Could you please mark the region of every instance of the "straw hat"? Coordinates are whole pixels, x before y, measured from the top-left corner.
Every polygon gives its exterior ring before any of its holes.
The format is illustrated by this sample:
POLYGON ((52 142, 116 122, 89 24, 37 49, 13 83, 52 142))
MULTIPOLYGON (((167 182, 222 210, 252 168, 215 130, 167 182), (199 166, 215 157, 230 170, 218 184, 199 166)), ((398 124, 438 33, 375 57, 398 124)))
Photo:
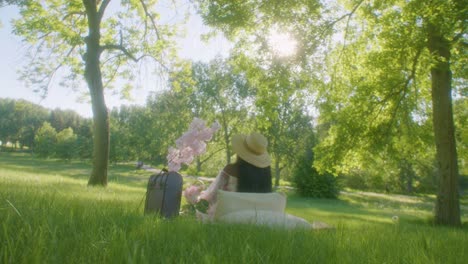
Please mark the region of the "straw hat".
POLYGON ((233 136, 232 141, 232 146, 234 151, 240 158, 253 165, 257 167, 263 168, 268 167, 271 163, 270 157, 267 151, 268 142, 266 138, 262 134, 254 132, 248 135, 241 134, 233 136))

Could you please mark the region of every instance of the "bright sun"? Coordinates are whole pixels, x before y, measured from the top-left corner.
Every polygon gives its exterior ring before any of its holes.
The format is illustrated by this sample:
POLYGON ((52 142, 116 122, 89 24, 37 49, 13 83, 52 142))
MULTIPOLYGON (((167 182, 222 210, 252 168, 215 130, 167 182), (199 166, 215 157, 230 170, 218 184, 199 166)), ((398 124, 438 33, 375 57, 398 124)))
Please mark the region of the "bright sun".
POLYGON ((268 42, 273 51, 279 56, 281 57, 285 57, 290 56, 295 54, 297 46, 297 44, 296 40, 286 33, 281 33, 275 30, 271 30, 268 38, 268 42))

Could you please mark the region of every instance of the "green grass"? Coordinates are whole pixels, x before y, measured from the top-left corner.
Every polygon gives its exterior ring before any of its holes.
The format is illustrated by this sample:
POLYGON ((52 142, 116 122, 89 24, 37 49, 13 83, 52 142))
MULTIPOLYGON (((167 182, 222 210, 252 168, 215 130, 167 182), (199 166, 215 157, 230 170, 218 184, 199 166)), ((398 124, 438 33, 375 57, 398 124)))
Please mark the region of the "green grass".
MULTIPOLYGON (((430 224, 434 196, 417 196, 413 197, 356 192, 343 193, 338 200, 306 199, 289 194, 287 212, 311 221, 318 220, 335 226, 335 230, 309 231, 289 231, 242 225, 202 224, 189 217, 180 217, 171 221, 143 215, 142 201, 144 197, 146 181, 150 173, 134 170, 133 165, 112 165, 109 172, 109 184, 108 188, 86 187, 91 165, 85 163, 35 159, 26 154, 0 153, 0 263, 464 263, 468 257, 468 228, 466 224, 468 217, 466 206, 462 208, 464 228, 437 227, 430 224), (401 219, 396 223, 391 220, 395 214, 401 219)), ((465 195, 461 203, 467 205, 465 195)))

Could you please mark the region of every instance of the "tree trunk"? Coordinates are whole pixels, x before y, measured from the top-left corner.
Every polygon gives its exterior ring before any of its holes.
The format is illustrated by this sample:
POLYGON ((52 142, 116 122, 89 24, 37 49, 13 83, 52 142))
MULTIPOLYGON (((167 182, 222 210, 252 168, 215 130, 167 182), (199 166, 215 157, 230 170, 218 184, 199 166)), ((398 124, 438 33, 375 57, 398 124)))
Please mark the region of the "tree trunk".
POLYGON ((227 160, 227 164, 230 164, 231 162, 231 153, 229 147, 226 151, 227 160))
POLYGON ((408 194, 412 194, 413 192, 413 179, 415 174, 413 168, 412 164, 410 163, 408 163, 407 172, 407 178, 406 191, 408 194))
POLYGON ((227 163, 225 164, 230 164, 231 162, 231 155, 230 146, 231 144, 228 132, 227 131, 226 122, 223 122, 224 126, 224 138, 226 149, 226 159, 227 163))
POLYGON ((198 176, 201 171, 202 162, 201 162, 199 157, 197 157, 196 160, 196 169, 197 167, 196 172, 198 176))
POLYGON ((278 187, 279 186, 280 176, 280 172, 279 161, 277 158, 275 161, 275 187, 278 187))
POLYGON ((94 133, 93 138, 94 142, 93 151, 93 169, 87 185, 98 185, 107 186, 107 178, 109 154, 109 114, 105 103, 101 71, 100 66, 100 19, 97 10, 96 1, 91 1, 83 0, 86 10, 88 18, 88 27, 89 33, 86 39, 86 53, 84 57, 85 61, 85 78, 87 82, 90 93, 93 113, 93 117, 94 133))
POLYGON ((400 187, 401 191, 405 192, 410 195, 413 191, 413 185, 414 171, 412 165, 408 160, 404 159, 402 160, 401 160, 399 164, 400 174, 400 187))
POLYGON ((461 224, 459 201, 459 180, 453 116, 452 109, 451 86, 450 53, 450 43, 443 35, 440 29, 432 24, 428 24, 428 47, 431 55, 436 57, 435 63, 431 67, 432 94, 433 112, 433 126, 436 146, 437 160, 437 171, 439 183, 435 209, 435 223, 445 225, 460 226, 461 224))

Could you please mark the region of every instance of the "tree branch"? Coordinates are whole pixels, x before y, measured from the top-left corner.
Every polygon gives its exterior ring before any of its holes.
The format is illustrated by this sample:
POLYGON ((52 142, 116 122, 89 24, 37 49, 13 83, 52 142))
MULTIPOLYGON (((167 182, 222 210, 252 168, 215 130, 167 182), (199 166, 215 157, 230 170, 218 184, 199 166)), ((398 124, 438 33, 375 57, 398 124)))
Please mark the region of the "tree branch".
POLYGON ((0 0, 0 8, 3 7, 5 7, 11 5, 22 5, 27 1, 25 0, 0 0))
POLYGON ((70 12, 68 13, 61 19, 64 20, 68 18, 73 16, 74 15, 81 15, 79 16, 84 15, 86 15, 86 12, 70 12))
POLYGON ((122 45, 112 44, 108 44, 100 47, 100 52, 104 51, 105 50, 119 50, 124 53, 124 54, 135 62, 137 62, 144 56, 137 58, 131 53, 122 45))
MULTIPOLYGON (((338 56, 338 61, 340 61, 345 49, 346 49, 346 40, 348 33, 349 27, 349 23, 351 19, 351 18, 359 7, 364 1, 365 0, 360 0, 353 8, 350 12, 333 21, 327 25, 326 24, 326 28, 330 29, 331 28, 337 23, 342 20, 348 17, 345 29, 345 33, 343 37, 343 46, 338 56)), ((336 68, 337 66, 335 65, 333 73, 332 80, 334 80, 336 75, 336 68)), ((325 30, 321 31, 324 32, 325 30)), ((332 84, 334 83, 333 81, 332 84)))
POLYGON ((104 14, 105 10, 110 2, 110 0, 103 0, 99 8, 98 13, 98 19, 100 22, 104 14))
MULTIPOLYGON (((405 96, 408 92, 408 87, 409 89, 410 82, 416 78, 416 74, 418 62, 421 54, 422 54, 423 49, 422 47, 418 49, 416 54, 414 58, 413 57, 413 62, 411 67, 411 71, 410 75, 406 78, 404 85, 402 89, 398 91, 398 94, 401 94, 395 105, 394 109, 393 109, 391 118, 387 128, 387 133, 384 133, 385 135, 390 136, 389 130, 391 129, 393 123, 396 118, 397 113, 400 107, 405 96)), ((374 119, 379 115, 381 111, 379 111, 379 113, 374 119)))
POLYGON ((105 50, 118 50, 125 54, 126 56, 135 62, 138 62, 147 57, 151 58, 155 61, 166 70, 168 71, 170 69, 160 61, 158 60, 153 56, 145 54, 140 56, 141 57, 136 57, 130 52, 122 45, 112 44, 108 44, 100 47, 100 52, 102 52, 105 50))
MULTIPOLYGON (((47 82, 46 83, 43 87, 44 92, 41 96, 42 99, 44 99, 47 97, 48 91, 48 87, 49 87, 55 73, 64 65, 62 60, 55 68, 50 71, 50 74, 43 76, 45 77, 38 81, 40 82, 39 83, 47 82)), ((65 56, 64 55, 65 58, 70 56, 71 52, 72 53, 76 46, 72 46, 65 56)))
POLYGON ((349 30, 349 26, 352 16, 360 5, 362 4, 364 0, 361 0, 352 10, 351 12, 342 17, 343 19, 346 15, 348 19, 347 18, 346 26, 344 32, 343 41, 343 45, 342 49, 338 58, 338 61, 340 61, 343 54, 345 50, 347 44, 346 42, 349 30))
MULTIPOLYGON (((345 14, 338 18, 332 21, 327 22, 325 26, 326 29, 330 29, 331 28, 337 23, 346 18, 348 18, 347 26, 349 23, 349 21, 359 7, 364 1, 365 0, 360 0, 353 8, 350 12, 345 14)), ((324 30, 321 31, 324 32, 324 30)))
POLYGON ((200 164, 202 164, 209 160, 209 159, 217 153, 225 149, 223 146, 222 148, 218 149, 210 154, 209 156, 202 160, 200 160, 200 164))
POLYGON ((149 17, 154 29, 158 39, 159 41, 160 37, 159 32, 155 22, 154 18, 150 12, 149 12, 147 7, 143 0, 140 0, 140 2, 144 10, 147 17, 149 17))
POLYGON ((120 55, 115 56, 110 58, 102 64, 105 64, 110 61, 111 61, 115 58, 117 62, 116 65, 116 66, 112 74, 111 73, 111 77, 106 80, 106 83, 103 84, 103 87, 107 88, 109 84, 113 82, 115 79, 117 75, 119 69, 121 65, 121 62, 120 57, 125 55, 120 54, 120 55))

